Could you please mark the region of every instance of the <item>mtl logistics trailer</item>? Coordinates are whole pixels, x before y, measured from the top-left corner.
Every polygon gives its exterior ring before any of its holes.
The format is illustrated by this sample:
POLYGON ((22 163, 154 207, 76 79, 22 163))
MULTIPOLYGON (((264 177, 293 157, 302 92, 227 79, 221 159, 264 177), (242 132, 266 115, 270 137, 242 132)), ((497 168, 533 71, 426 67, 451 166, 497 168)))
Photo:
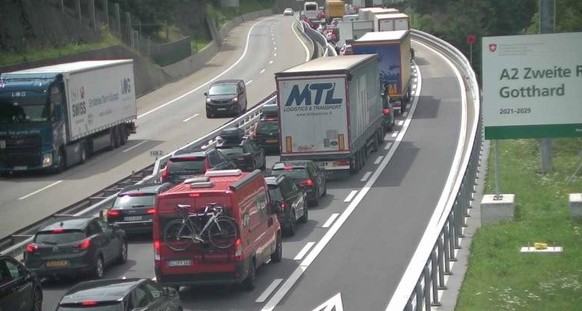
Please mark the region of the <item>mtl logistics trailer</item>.
POLYGON ((384 139, 384 129, 382 125, 382 108, 378 75, 378 57, 374 55, 349 55, 340 57, 319 58, 275 74, 279 107, 280 145, 280 156, 282 161, 299 159, 306 160, 313 160, 329 174, 345 172, 357 173, 364 164, 369 151, 375 151, 384 139))
POLYGON ((384 95, 389 95, 391 101, 396 109, 401 113, 405 110, 406 106, 410 99, 411 71, 410 60, 411 62, 411 45, 410 32, 407 30, 400 30, 396 31, 370 32, 352 42, 353 53, 358 55, 367 54, 376 54, 379 58, 379 78, 382 91, 384 95))
POLYGON ((84 162, 94 151, 107 148, 115 148, 125 143, 130 133, 135 133, 134 121, 137 116, 137 107, 135 94, 133 60, 103 60, 67 63, 0 74, 0 174, 5 175, 20 171, 46 171, 59 172, 71 165, 84 162))

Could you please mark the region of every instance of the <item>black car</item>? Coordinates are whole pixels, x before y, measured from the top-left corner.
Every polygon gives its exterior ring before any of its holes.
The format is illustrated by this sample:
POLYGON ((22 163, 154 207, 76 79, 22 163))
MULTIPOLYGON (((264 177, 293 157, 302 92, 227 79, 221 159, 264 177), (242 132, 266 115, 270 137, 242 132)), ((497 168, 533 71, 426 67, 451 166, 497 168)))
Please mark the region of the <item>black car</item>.
POLYGON ((279 150, 279 124, 278 107, 276 103, 271 104, 267 104, 263 105, 259 121, 256 124, 253 132, 252 137, 258 145, 267 151, 273 151, 275 152, 279 150))
POLYGON ((295 181, 306 189, 308 202, 315 206, 319 206, 319 199, 327 194, 327 182, 325 174, 314 161, 308 160, 295 160, 291 161, 284 161, 275 163, 271 170, 271 175, 286 175, 294 179, 295 181))
POLYGON ((163 287, 149 279, 144 279, 132 278, 130 279, 108 279, 82 282, 76 285, 65 293, 58 304, 56 311, 120 311, 133 310, 148 311, 152 310, 177 311, 182 311, 182 305, 177 290, 167 287, 163 287))
POLYGON ((284 175, 279 176, 269 176, 265 177, 271 199, 277 205, 278 217, 280 223, 287 235, 292 236, 296 234, 296 222, 306 223, 308 219, 307 195, 305 189, 297 185, 294 180, 284 175))
POLYGON ((0 255, 0 310, 21 311, 42 311, 43 294, 41 282, 35 273, 26 268, 25 266, 13 257, 6 255, 0 255))
POLYGON ((203 94, 206 96, 206 116, 209 118, 219 115, 233 115, 237 116, 242 114, 247 108, 247 97, 246 86, 243 80, 238 80, 232 79, 230 80, 219 80, 212 83, 208 91, 203 94))
POLYGON ((151 232, 153 215, 155 211, 155 199, 158 194, 168 189, 173 185, 170 183, 162 184, 145 184, 128 186, 120 191, 111 207, 106 211, 106 219, 109 224, 114 224, 120 227, 127 233, 136 233, 151 232))
POLYGON ((253 171, 257 169, 265 170, 266 166, 266 158, 264 150, 256 145, 256 143, 250 137, 244 136, 244 131, 239 128, 234 128, 230 129, 226 129, 222 131, 217 139, 216 148, 221 152, 239 168, 244 171, 253 171))
POLYGON ((117 226, 109 224, 98 217, 63 217, 63 218, 43 227, 35 234, 31 243, 27 245, 27 249, 24 255, 24 262, 26 267, 40 276, 49 278, 63 276, 71 276, 81 274, 88 274, 96 278, 102 278, 105 266, 115 262, 125 263, 127 259, 127 239, 125 231, 117 226))
POLYGON ((169 159, 165 167, 162 172, 161 180, 163 183, 168 182, 175 184, 180 183, 189 178, 204 175, 209 170, 218 170, 233 169, 237 167, 226 155, 214 148, 209 148, 209 149, 185 153, 180 153, 186 151, 179 151, 169 159))

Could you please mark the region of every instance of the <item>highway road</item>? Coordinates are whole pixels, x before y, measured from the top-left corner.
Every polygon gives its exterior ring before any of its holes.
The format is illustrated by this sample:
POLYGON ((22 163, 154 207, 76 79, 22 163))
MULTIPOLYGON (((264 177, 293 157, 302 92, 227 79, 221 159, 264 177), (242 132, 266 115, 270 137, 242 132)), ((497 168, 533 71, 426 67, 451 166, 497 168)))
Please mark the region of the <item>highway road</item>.
POLYGON ((274 16, 259 20, 246 22, 233 29, 225 40, 222 49, 205 67, 188 77, 151 93, 138 99, 138 124, 137 134, 131 136, 127 144, 121 148, 92 157, 85 164, 71 168, 60 174, 56 175, 14 177, 0 180, 0 237, 6 236, 27 225, 44 218, 67 206, 77 202, 89 196, 138 170, 145 168, 156 160, 149 155, 150 150, 161 150, 168 153, 188 143, 225 123, 228 119, 206 119, 204 93, 208 88, 209 83, 216 79, 243 78, 247 84, 249 108, 270 94, 275 90, 274 73, 299 63, 305 62, 311 54, 297 30, 293 30, 294 17, 274 16))
MULTIPOLYGON (((386 134, 386 142, 378 152, 371 154, 365 166, 359 174, 344 180, 330 182, 328 193, 319 206, 310 210, 308 223, 298 227, 297 236, 284 238, 282 263, 267 265, 258 271, 256 289, 250 293, 230 287, 182 288, 180 294, 186 310, 325 310, 328 304, 342 304, 344 310, 383 310, 397 285, 434 210, 449 173, 458 140, 461 115, 459 88, 453 71, 443 59, 430 49, 415 43, 417 65, 422 79, 418 80, 414 105, 399 119, 394 132, 386 134)), ((40 218, 79 200, 151 163, 150 150, 172 151, 223 124, 226 119, 205 119, 203 95, 209 81, 218 78, 243 78, 248 82, 249 102, 254 104, 275 90, 273 73, 305 60, 310 53, 303 47, 292 30, 292 17, 273 16, 259 21, 247 22, 232 30, 223 49, 206 67, 189 77, 146 96, 139 101, 138 133, 122 148, 95 157, 82 166, 72 168, 59 175, 36 177, 21 177, 0 181, 0 233, 14 231, 33 218, 40 218)), ((104 277, 154 277, 151 239, 133 238, 129 247, 129 258, 127 264, 110 267, 104 277)), ((44 283, 44 310, 53 310, 60 297, 75 281, 44 283)), ((277 157, 269 157, 269 163, 275 161, 277 157)))

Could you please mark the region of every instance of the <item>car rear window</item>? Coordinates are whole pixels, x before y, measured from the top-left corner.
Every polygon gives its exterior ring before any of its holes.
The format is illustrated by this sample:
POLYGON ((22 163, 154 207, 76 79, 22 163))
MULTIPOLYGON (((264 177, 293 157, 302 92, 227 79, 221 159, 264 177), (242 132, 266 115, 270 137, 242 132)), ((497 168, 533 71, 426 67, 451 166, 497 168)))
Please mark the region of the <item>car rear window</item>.
POLYGON ((65 230, 63 231, 44 231, 38 232, 35 237, 34 242, 38 244, 47 244, 51 245, 64 244, 75 242, 85 239, 85 233, 80 230, 65 230))
POLYGON ((201 173, 205 173, 205 158, 201 157, 195 158, 187 158, 181 159, 183 158, 172 159, 169 165, 169 173, 184 174, 201 173))
POLYGON ((284 167, 286 168, 276 169, 272 169, 272 170, 271 174, 276 176, 285 175, 292 178, 296 179, 300 179, 309 178, 306 168, 302 167, 284 167))
POLYGON ((270 196, 273 201, 279 201, 283 200, 282 195, 278 186, 276 185, 268 185, 269 191, 270 196))
POLYGON ((150 193, 144 194, 146 193, 140 193, 142 194, 128 195, 118 196, 113 205, 113 208, 137 207, 143 207, 150 206, 154 205, 155 199, 155 194, 150 193))
POLYGON ((226 156, 234 154, 244 154, 243 148, 238 146, 234 146, 230 147, 219 147, 218 149, 226 156))
POLYGON ((278 127, 278 121, 276 120, 268 120, 264 121, 261 121, 257 123, 256 133, 259 134, 266 134, 276 132, 278 132, 279 128, 278 127))

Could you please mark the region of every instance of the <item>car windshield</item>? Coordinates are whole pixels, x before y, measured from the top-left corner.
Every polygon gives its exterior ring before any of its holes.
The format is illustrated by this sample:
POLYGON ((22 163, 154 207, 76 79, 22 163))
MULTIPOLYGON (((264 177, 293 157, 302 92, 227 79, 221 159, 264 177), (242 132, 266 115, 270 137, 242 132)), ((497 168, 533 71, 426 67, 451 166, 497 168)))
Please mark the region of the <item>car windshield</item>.
POLYGON ((132 195, 128 195, 118 196, 113 205, 113 208, 138 207, 154 206, 155 197, 155 194, 148 193, 146 194, 132 195))
POLYGON ((174 159, 169 164, 169 168, 168 172, 171 174, 198 174, 205 173, 205 160, 202 156, 198 158, 174 159))
POLYGON ((208 94, 211 95, 234 95, 237 93, 236 90, 236 85, 232 84, 221 84, 217 85, 213 85, 209 90, 208 94))
POLYGON ((89 301, 84 304, 68 304, 62 305, 58 307, 57 311, 123 311, 123 307, 122 302, 104 302, 106 303, 99 302, 94 305, 90 305, 94 302, 89 301))
POLYGON ((230 146, 228 147, 220 147, 216 148, 219 149, 225 156, 239 154, 244 154, 243 148, 238 146, 230 146))
POLYGON ((65 244, 79 241, 84 239, 85 235, 83 231, 79 230, 67 230, 63 231, 46 231, 38 232, 35 237, 34 242, 38 244, 47 244, 52 245, 65 244))
POLYGON ((297 179, 304 179, 309 178, 307 171, 304 167, 284 167, 286 168, 277 169, 273 169, 271 173, 271 174, 276 176, 285 175, 292 178, 297 179))
POLYGON ((256 133, 259 134, 278 133, 279 128, 278 127, 278 121, 274 120, 271 120, 267 121, 261 121, 257 123, 256 133))

